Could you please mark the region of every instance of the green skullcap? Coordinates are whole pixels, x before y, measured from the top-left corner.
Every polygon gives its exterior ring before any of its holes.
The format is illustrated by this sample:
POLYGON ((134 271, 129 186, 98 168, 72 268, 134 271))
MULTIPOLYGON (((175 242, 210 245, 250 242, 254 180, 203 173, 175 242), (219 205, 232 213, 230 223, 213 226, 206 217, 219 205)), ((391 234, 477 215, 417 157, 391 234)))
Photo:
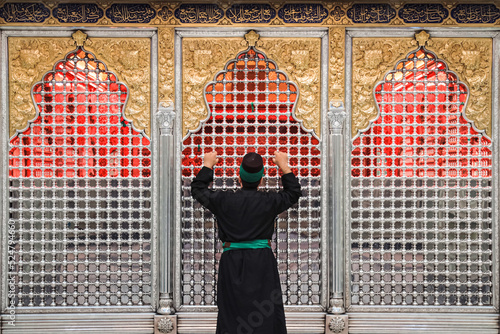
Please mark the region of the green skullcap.
POLYGON ((254 152, 252 152, 245 155, 243 159, 239 170, 241 179, 246 182, 250 183, 254 183, 259 181, 262 177, 264 173, 263 159, 260 155, 254 152))

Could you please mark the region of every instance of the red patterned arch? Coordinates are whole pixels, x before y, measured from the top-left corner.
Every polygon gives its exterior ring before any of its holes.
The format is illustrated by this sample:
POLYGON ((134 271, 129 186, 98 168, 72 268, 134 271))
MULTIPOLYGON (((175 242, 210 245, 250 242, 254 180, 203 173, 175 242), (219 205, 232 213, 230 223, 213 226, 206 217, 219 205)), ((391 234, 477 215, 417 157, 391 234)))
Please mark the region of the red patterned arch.
POLYGON ((26 128, 11 139, 10 162, 10 176, 16 177, 149 177, 151 173, 151 153, 149 149, 150 141, 145 135, 135 130, 132 123, 125 118, 123 111, 127 101, 128 89, 125 84, 118 81, 115 74, 108 71, 104 63, 96 59, 93 54, 82 49, 70 53, 62 60, 55 64, 53 70, 45 74, 42 81, 33 86, 32 95, 38 111, 37 115, 26 128))
POLYGON ((15 282, 15 305, 24 307, 41 306, 127 306, 151 304, 151 161, 150 140, 142 133, 138 132, 123 115, 129 89, 91 53, 79 47, 56 64, 32 89, 32 95, 37 111, 36 117, 10 140, 9 163, 9 218, 13 223, 16 236, 14 248, 15 265, 9 269, 9 275, 15 282))
POLYGON ((430 306, 434 305, 483 306, 492 305, 492 142, 485 134, 477 131, 464 115, 469 90, 446 65, 431 52, 422 47, 402 59, 375 87, 374 94, 380 114, 371 125, 354 139, 351 155, 350 202, 351 282, 351 302, 355 305, 399 305, 430 306))
POLYGON ((380 114, 368 129, 360 133, 353 143, 352 177, 380 177, 384 176, 411 177, 491 177, 491 140, 484 134, 479 133, 470 121, 466 119, 464 112, 468 95, 468 89, 446 65, 443 61, 437 59, 433 53, 422 48, 408 55, 407 59, 398 63, 395 69, 387 74, 384 81, 378 84, 375 89, 375 96, 380 114))
POLYGON ((276 251, 280 276, 287 305, 318 305, 320 292, 320 161, 319 140, 310 132, 305 131, 294 117, 293 111, 299 95, 298 88, 263 52, 251 47, 228 62, 224 70, 216 74, 213 81, 206 86, 204 94, 209 111, 208 117, 197 130, 189 132, 182 145, 182 258, 183 283, 182 300, 185 305, 215 305, 216 297, 215 287, 217 262, 221 251, 216 234, 216 227, 212 215, 191 198, 189 191, 192 179, 202 166, 203 154, 214 149, 221 159, 215 167, 214 189, 234 190, 238 188, 237 179, 239 166, 244 155, 249 152, 257 152, 263 156, 265 164, 264 190, 277 190, 279 186, 278 169, 271 160, 276 150, 288 152, 290 165, 300 180, 304 197, 299 201, 299 205, 280 215, 277 221, 273 247, 276 251))

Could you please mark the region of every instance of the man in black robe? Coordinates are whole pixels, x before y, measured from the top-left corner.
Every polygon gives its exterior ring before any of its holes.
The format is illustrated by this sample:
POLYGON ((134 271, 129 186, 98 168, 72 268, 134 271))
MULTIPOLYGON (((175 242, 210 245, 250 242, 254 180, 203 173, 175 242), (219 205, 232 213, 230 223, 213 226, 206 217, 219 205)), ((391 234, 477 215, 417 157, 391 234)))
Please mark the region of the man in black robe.
POLYGON ((239 177, 242 188, 237 191, 213 191, 208 188, 213 179, 213 167, 218 161, 216 152, 205 153, 204 166, 193 181, 191 186, 192 196, 215 215, 224 251, 220 260, 217 287, 218 307, 217 334, 286 334, 286 328, 281 288, 276 259, 270 247, 276 216, 298 202, 301 192, 300 184, 288 165, 288 158, 286 153, 276 151, 273 161, 281 169, 283 190, 278 192, 258 192, 264 170, 262 157, 255 153, 248 153, 242 160, 239 177))

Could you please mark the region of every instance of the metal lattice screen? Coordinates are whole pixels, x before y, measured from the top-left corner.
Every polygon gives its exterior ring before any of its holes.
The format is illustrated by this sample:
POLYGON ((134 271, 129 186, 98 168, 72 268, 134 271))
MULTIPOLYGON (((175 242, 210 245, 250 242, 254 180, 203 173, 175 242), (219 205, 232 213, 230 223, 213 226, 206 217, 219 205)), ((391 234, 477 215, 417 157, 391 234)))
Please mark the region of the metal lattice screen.
POLYGON ((239 187, 236 170, 239 166, 244 155, 249 152, 257 152, 263 156, 266 170, 264 189, 274 191, 280 188, 278 171, 271 158, 277 149, 288 152, 290 165, 300 181, 303 195, 298 204, 279 216, 273 242, 286 305, 318 305, 320 301, 320 162, 319 140, 304 131, 293 116, 293 108, 298 96, 297 87, 261 52, 251 47, 229 62, 225 67, 206 88, 205 95, 210 111, 209 118, 196 133, 190 134, 183 142, 182 165, 182 304, 187 305, 216 305, 216 275, 222 247, 217 239, 217 230, 213 215, 191 197, 190 189, 191 181, 200 169, 204 152, 215 149, 222 160, 215 168, 214 189, 235 189, 239 187))
POLYGON ((477 132, 463 114, 468 95, 467 88, 447 66, 432 53, 422 47, 397 64, 375 88, 375 96, 380 112, 375 122, 354 140, 351 158, 351 304, 356 305, 425 305, 483 306, 492 305, 492 144, 485 135, 477 132))
POLYGON ((31 91, 39 114, 26 130, 10 140, 9 165, 10 220, 15 224, 15 265, 8 274, 15 279, 15 304, 20 307, 47 306, 126 306, 151 304, 151 155, 149 139, 135 130, 122 115, 129 89, 92 54, 79 47, 56 64, 31 91))

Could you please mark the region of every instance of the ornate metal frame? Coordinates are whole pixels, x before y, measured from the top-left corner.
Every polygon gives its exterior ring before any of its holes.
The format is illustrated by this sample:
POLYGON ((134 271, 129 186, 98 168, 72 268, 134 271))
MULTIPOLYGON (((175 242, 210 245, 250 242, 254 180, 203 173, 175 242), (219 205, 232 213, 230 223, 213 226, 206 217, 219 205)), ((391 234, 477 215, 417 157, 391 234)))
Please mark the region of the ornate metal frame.
MULTIPOLYGON (((0 85, 2 89, 0 100, 1 109, 7 111, 9 107, 8 96, 7 43, 9 37, 33 37, 35 33, 37 37, 68 38, 69 42, 72 33, 77 29, 67 29, 41 28, 16 28, 0 31, 1 48, 0 57, 0 65, 2 69, 2 74, 0 78, 0 85)), ((157 102, 157 40, 156 29, 124 29, 119 31, 99 28, 89 28, 84 30, 92 37, 120 37, 131 38, 135 37, 150 38, 151 42, 151 87, 150 98, 152 107, 150 113, 152 120, 157 102)), ((0 139, 2 158, 0 165, 2 172, 0 176, 0 181, 2 192, 0 203, 2 210, 2 222, 8 222, 8 190, 8 154, 6 145, 9 141, 9 122, 7 113, 2 113, 0 127, 2 131, 0 139)), ((158 226, 158 150, 157 145, 153 139, 151 143, 152 159, 152 198, 152 248, 157 250, 158 226)), ((7 284, 8 278, 7 264, 4 258, 7 254, 7 234, 5 230, 7 223, 0 225, 0 235, 2 239, 2 255, 0 261, 0 265, 2 269, 0 290, 3 297, 0 301, 1 309, 5 310, 8 304, 7 284)), ((98 310, 102 312, 150 312, 156 310, 157 298, 153 297, 151 306, 139 307, 79 307, 78 312, 90 313, 98 310)), ((22 314, 53 313, 57 312, 64 313, 75 312, 75 308, 51 307, 33 307, 29 308, 16 308, 16 314, 22 314)), ((151 262, 156 264, 152 267, 152 296, 156 296, 158 289, 157 253, 153 250, 151 262)), ((151 131, 151 137, 155 138, 158 132, 156 127, 152 126, 151 131)))
MULTIPOLYGON (((181 61, 182 55, 182 37, 215 37, 219 38, 230 37, 241 37, 250 30, 241 28, 228 30, 224 29, 205 29, 201 31, 197 29, 182 28, 176 29, 175 44, 175 58, 176 62, 175 73, 176 82, 175 107, 177 117, 175 129, 177 138, 182 138, 182 128, 180 120, 180 114, 183 109, 182 100, 182 65, 181 61)), ((178 198, 175 205, 175 219, 176 223, 175 230, 176 236, 174 262, 175 263, 174 276, 175 287, 174 304, 176 310, 190 312, 215 312, 217 308, 209 306, 182 306, 180 295, 176 293, 180 291, 181 275, 180 261, 181 247, 180 236, 181 204, 178 198)), ((299 28, 274 30, 265 28, 255 30, 262 37, 281 37, 285 38, 302 37, 320 37, 322 46, 321 55, 322 59, 328 59, 328 41, 327 30, 322 28, 308 29, 299 28)), ((286 311, 299 311, 320 312, 325 310, 327 306, 328 267, 327 262, 327 256, 323 256, 321 261, 323 274, 321 278, 323 292, 320 299, 321 307, 285 306, 286 311)), ((330 190, 325 187, 322 191, 322 243, 327 248, 328 224, 327 195, 330 190)), ((321 124, 327 124, 327 105, 328 91, 327 76, 322 74, 321 85, 321 124)), ((181 166, 178 162, 175 167, 175 193, 180 193, 181 166)), ((322 146, 322 165, 326 167, 327 152, 325 148, 325 140, 323 139, 319 142, 322 146)), ((175 146, 176 156, 180 156, 182 141, 176 140, 175 146)), ((321 69, 322 73, 327 73, 328 62, 322 62, 321 69)), ((328 127, 323 125, 321 138, 326 138, 328 131, 328 127)), ((321 177, 322 184, 328 184, 324 172, 321 177)))
MULTIPOLYGON (((500 257, 498 253, 499 245, 498 235, 500 227, 497 220, 498 210, 493 212, 493 288, 493 307, 464 307, 448 306, 444 307, 420 306, 358 306, 350 304, 350 268, 346 268, 345 274, 346 310, 350 312, 423 312, 464 313, 487 313, 498 312, 499 306, 498 294, 500 290, 499 279, 500 257)), ((464 29, 425 29, 433 37, 450 37, 462 38, 467 37, 492 38, 494 53, 492 73, 493 80, 492 85, 492 120, 493 128, 492 139, 495 143, 499 137, 498 127, 499 121, 498 115, 499 109, 498 105, 499 97, 498 87, 499 83, 498 78, 499 72, 498 63, 500 59, 500 40, 496 32, 480 29, 464 29)), ((352 108, 352 61, 353 46, 352 39, 357 37, 372 38, 382 37, 391 38, 412 37, 422 29, 390 29, 386 28, 374 29, 353 28, 346 31, 346 107, 348 111, 347 133, 351 133, 351 113, 349 112, 352 108)), ((350 162, 352 146, 352 140, 346 141, 344 166, 345 170, 345 193, 350 194, 350 162)), ((347 243, 350 239, 350 218, 349 203, 350 195, 344 197, 344 215, 346 224, 345 237, 347 243)), ((499 183, 498 178, 499 168, 497 167, 493 176, 493 203, 498 203, 499 183)), ((498 151, 493 151, 493 166, 498 166, 498 151)), ((345 252, 346 263, 350 263, 349 247, 346 247, 345 252)))
MULTIPOLYGON (((151 79, 151 121, 159 102, 175 102, 176 120, 172 136, 179 138, 180 129, 179 112, 182 108, 182 72, 181 67, 183 37, 240 37, 251 27, 258 28, 262 36, 307 37, 329 29, 330 38, 322 41, 322 59, 330 59, 322 63, 322 143, 325 148, 328 135, 327 103, 332 99, 345 101, 347 116, 344 127, 344 158, 350 158, 351 141, 346 139, 351 132, 352 86, 352 37, 413 37, 415 26, 426 27, 433 37, 487 37, 493 39, 492 114, 492 141, 499 141, 500 111, 500 39, 497 35, 500 22, 498 0, 487 0, 475 5, 468 0, 438 3, 427 0, 415 4, 410 0, 396 2, 391 0, 369 3, 317 2, 329 12, 325 18, 314 21, 305 16, 305 2, 289 4, 270 1, 253 4, 239 4, 190 0, 186 2, 166 3, 138 1, 134 3, 122 3, 105 0, 98 0, 93 3, 65 3, 61 0, 36 2, 0 1, 0 11, 8 5, 19 9, 8 22, 0 16, 0 110, 9 110, 7 41, 9 36, 34 36, 69 37, 75 26, 82 27, 94 37, 152 36, 151 79), (187 9, 196 8, 202 14, 189 22, 180 20, 180 14, 174 12, 182 5, 187 9), (84 10, 102 12, 94 22, 90 16, 79 19, 84 10), (261 13, 259 20, 249 19, 245 13, 257 9, 261 13), (30 5, 44 15, 27 18, 22 16, 26 8, 26 15, 33 14, 30 5), (294 9, 297 14, 290 20, 283 15, 286 8, 294 9), (360 17, 363 10, 375 10, 382 15, 360 17), (65 6, 68 13, 76 12, 75 16, 59 14, 58 9, 65 6), (268 19, 263 13, 268 8, 276 12, 268 19), (479 14, 473 18, 461 15, 460 11, 479 14), (136 15, 117 15, 133 9, 136 15), (490 13, 482 14, 484 8, 490 8, 490 13), (338 85, 329 87, 327 80, 338 85), (154 34, 153 29, 158 29, 158 37, 154 34)), ((500 232, 499 216, 496 210, 493 214, 494 228, 494 279, 493 308, 353 307, 349 305, 350 278, 348 267, 343 278, 336 277, 336 282, 344 281, 343 291, 350 322, 357 331, 368 332, 373 329, 405 331, 407 321, 433 326, 444 324, 449 330, 457 330, 459 319, 489 330, 498 327, 500 272, 499 238, 500 232), (480 319, 467 312, 497 313, 482 314, 480 319), (436 315, 430 312, 449 312, 436 315)), ((55 312, 73 312, 67 309, 47 309, 33 309, 31 314, 20 314, 19 321, 45 319, 53 320, 41 327, 53 329, 55 325, 81 329, 97 328, 108 321, 127 323, 133 321, 151 325, 146 308, 133 310, 142 313, 133 317, 125 314, 88 315, 67 317, 49 314, 55 312), (93 325, 85 324, 78 319, 92 319, 93 325)), ((151 122, 154 189, 153 231, 157 249, 168 249, 169 245, 163 238, 158 241, 159 224, 167 222, 159 214, 158 198, 162 185, 159 175, 161 142, 158 128, 151 122)), ((8 115, 4 112, 0 116, 0 171, 0 207, 3 211, 0 221, 5 222, 8 202, 5 195, 8 184, 8 161, 5 149, 8 143, 9 123, 8 115)), ((7 292, 6 264, 4 257, 7 238, 5 223, 0 228, 0 242, 2 249, 0 260, 0 297, 0 310, 5 311, 7 292)), ((185 314, 184 323, 195 323, 205 319, 207 329, 214 329, 214 317, 206 312, 214 309, 189 308, 189 311, 205 311, 201 314, 185 314)), ((175 229, 175 241, 171 244, 175 265, 172 278, 176 289, 180 281, 178 225, 175 229)), ((162 289, 159 279, 168 287, 169 283, 166 274, 158 271, 159 256, 155 256, 153 295, 162 289)), ((307 332, 318 332, 326 328, 308 313, 302 313, 301 321, 307 322, 307 332)), ((343 205, 344 234, 339 237, 349 241, 349 205, 343 205)), ((345 159, 343 167, 343 193, 349 194, 349 159, 345 159)), ((493 179, 494 204, 499 204, 500 187, 497 167, 493 179)), ((180 166, 174 168, 174 184, 170 183, 167 190, 178 194, 180 166)), ((323 194, 321 204, 324 209, 331 204, 329 199, 334 190, 331 185, 323 194)), ((174 162, 180 151, 180 140, 174 140, 174 162)), ((179 222, 179 204, 177 199, 173 205, 175 212, 173 219, 179 222)), ((329 151, 322 149, 322 167, 326 166, 329 151)), ((323 288, 327 289, 327 267, 323 267, 323 288)), ((499 154, 494 150, 493 166, 499 166, 499 154)), ((101 308, 99 312, 120 312, 117 308, 101 308)), ((324 230, 322 243, 327 246, 327 231, 324 230)), ((329 224, 323 211, 323 229, 329 224)), ((349 259, 348 246, 343 253, 343 259, 349 259)), ((326 308, 328 294, 325 289, 323 304, 326 308)), ((82 312, 96 312, 97 308, 87 308, 82 312)), ((348 197, 343 197, 344 204, 348 203, 348 197)), ((327 180, 321 179, 326 188, 327 180)), ((343 162, 336 161, 337 168, 343 162)), ((290 307, 288 311, 301 309, 290 307)), ((121 309, 128 313, 133 309, 121 309)), ((123 330, 117 325, 115 331, 123 330)), ((292 325, 299 324, 297 319, 292 325)))

